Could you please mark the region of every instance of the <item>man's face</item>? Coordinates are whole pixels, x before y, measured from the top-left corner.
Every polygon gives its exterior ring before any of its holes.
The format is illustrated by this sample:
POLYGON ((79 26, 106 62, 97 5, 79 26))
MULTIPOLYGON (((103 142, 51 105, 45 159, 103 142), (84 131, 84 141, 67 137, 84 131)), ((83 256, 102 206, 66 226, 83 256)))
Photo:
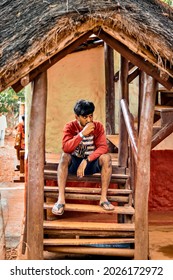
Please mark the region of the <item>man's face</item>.
POLYGON ((84 127, 87 123, 92 122, 93 122, 93 114, 88 114, 90 115, 80 116, 82 115, 77 116, 76 114, 76 118, 82 127, 84 127))

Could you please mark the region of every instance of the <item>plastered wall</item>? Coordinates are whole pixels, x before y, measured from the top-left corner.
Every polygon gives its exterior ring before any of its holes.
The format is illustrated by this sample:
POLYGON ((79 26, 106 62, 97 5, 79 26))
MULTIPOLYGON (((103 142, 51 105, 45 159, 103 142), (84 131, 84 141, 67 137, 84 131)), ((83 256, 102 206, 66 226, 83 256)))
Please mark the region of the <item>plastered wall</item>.
MULTIPOLYGON (((87 99, 93 102, 96 107, 94 115, 95 120, 101 121, 105 127, 105 77, 104 54, 104 47, 99 47, 84 51, 71 53, 61 60, 48 70, 48 99, 47 110, 46 133, 46 152, 61 152, 61 147, 62 131, 65 124, 69 121, 74 119, 73 109, 75 102, 79 99, 87 99)), ((115 85, 115 125, 116 133, 118 133, 119 121, 119 84, 118 81, 115 85)), ((130 84, 130 90, 132 91, 130 109, 133 114, 137 114, 137 106, 134 105, 135 103, 137 92, 137 81, 135 81, 130 84)), ((119 54, 114 51, 114 62, 115 74, 119 69, 119 54)))

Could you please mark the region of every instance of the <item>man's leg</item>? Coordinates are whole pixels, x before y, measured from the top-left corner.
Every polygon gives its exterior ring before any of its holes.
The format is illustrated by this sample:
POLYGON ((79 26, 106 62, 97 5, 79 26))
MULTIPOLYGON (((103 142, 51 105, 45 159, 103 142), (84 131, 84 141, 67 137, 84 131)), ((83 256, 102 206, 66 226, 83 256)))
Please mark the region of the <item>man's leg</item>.
POLYGON ((108 154, 104 154, 99 157, 99 163, 101 167, 101 192, 100 205, 106 210, 113 210, 114 208, 114 207, 109 201, 108 203, 107 196, 107 191, 110 183, 112 172, 112 167, 111 156, 108 154))
POLYGON ((55 204, 52 210, 53 213, 57 215, 62 215, 64 211, 65 201, 65 189, 68 173, 68 167, 71 161, 71 157, 70 154, 64 153, 63 153, 61 157, 60 162, 58 167, 57 178, 59 190, 58 200, 55 204))

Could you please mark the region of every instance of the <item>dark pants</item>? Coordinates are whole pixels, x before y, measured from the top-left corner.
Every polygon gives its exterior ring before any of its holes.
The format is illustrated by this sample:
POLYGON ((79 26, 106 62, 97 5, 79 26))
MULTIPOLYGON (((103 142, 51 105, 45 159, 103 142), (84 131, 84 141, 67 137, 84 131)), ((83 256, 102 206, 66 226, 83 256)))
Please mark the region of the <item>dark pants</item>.
MULTIPOLYGON (((99 160, 97 159, 91 162, 88 162, 85 170, 85 175, 91 175, 95 173, 100 173, 101 171, 101 166, 99 164, 99 160)), ((75 175, 77 174, 77 170, 79 166, 83 159, 84 158, 80 158, 72 155, 71 158, 72 159, 68 169, 69 174, 75 174, 75 175)))

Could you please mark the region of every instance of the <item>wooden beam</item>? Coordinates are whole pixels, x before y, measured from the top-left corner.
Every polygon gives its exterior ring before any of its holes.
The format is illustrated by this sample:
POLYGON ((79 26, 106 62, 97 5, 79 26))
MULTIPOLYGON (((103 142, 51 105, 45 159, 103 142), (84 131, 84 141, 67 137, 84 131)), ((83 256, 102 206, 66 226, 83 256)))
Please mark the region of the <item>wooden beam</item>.
POLYGON ((47 72, 44 72, 35 78, 34 82, 33 91, 33 95, 31 111, 30 124, 29 144, 28 157, 28 187, 27 210, 27 234, 28 260, 39 260, 43 259, 43 214, 44 180, 44 166, 45 136, 46 114, 47 90, 47 72))
POLYGON ((151 144, 153 124, 154 108, 155 104, 156 88, 157 83, 151 76, 147 76, 145 87, 145 94, 142 105, 141 118, 139 135, 138 142, 138 159, 136 167, 136 174, 135 197, 135 260, 144 260, 148 259, 149 254, 148 249, 149 251, 148 230, 148 200, 150 184, 150 158, 151 144))
MULTIPOLYGON (((119 73, 120 75, 119 71, 117 71, 114 76, 114 82, 117 82, 119 79, 119 73)), ((134 67, 135 67, 130 61, 129 64, 129 71, 134 67)))
POLYGON ((29 78, 29 74, 24 77, 20 79, 22 80, 20 82, 22 87, 24 87, 29 84, 30 80, 29 78))
MULTIPOLYGON (((127 167, 128 153, 128 135, 127 130, 125 124, 124 118, 121 107, 120 108, 120 116, 119 135, 119 146, 118 161, 118 165, 121 166, 127 167)), ((129 86, 127 80, 129 67, 128 66, 128 62, 125 58, 121 56, 120 67, 120 100, 122 99, 126 99, 128 104, 129 101, 129 86)))
MULTIPOLYGON (((92 34, 92 31, 89 31, 83 35, 59 52, 54 55, 55 56, 50 57, 36 68, 30 71, 29 76, 29 82, 33 81, 37 75, 38 75, 43 72, 46 71, 56 63, 67 55, 73 51, 80 45, 85 41, 89 38, 88 37, 92 34)), ((14 84, 13 83, 12 88, 16 91, 14 92, 19 92, 23 87, 21 84, 20 80, 19 80, 14 84)))
POLYGON ((128 79, 127 79, 129 84, 130 83, 140 74, 140 71, 138 67, 137 69, 135 69, 132 73, 128 75, 128 79))
POLYGON ((157 68, 155 67, 149 62, 145 60, 135 53, 130 50, 130 49, 107 33, 101 29, 99 29, 99 33, 96 32, 95 35, 102 39, 110 46, 117 51, 125 58, 135 65, 139 67, 138 68, 145 72, 149 75, 156 79, 156 80, 168 89, 171 89, 173 86, 173 80, 170 76, 168 80, 165 80, 160 77, 160 74, 157 68))
POLYGON ((134 125, 134 121, 131 114, 126 100, 124 99, 123 99, 119 102, 121 103, 121 107, 123 114, 126 126, 128 132, 129 138, 131 145, 133 153, 134 158, 136 163, 137 163, 137 156, 138 152, 137 145, 138 139, 136 131, 134 125))
POLYGON ((151 145, 151 149, 153 149, 155 147, 167 137, 173 132, 173 123, 172 121, 170 122, 165 125, 153 136, 151 145))
POLYGON ((105 95, 106 101, 105 99, 106 113, 106 134, 115 134, 115 95, 114 76, 114 58, 113 49, 105 43, 104 45, 105 61, 105 83, 106 91, 105 95))

